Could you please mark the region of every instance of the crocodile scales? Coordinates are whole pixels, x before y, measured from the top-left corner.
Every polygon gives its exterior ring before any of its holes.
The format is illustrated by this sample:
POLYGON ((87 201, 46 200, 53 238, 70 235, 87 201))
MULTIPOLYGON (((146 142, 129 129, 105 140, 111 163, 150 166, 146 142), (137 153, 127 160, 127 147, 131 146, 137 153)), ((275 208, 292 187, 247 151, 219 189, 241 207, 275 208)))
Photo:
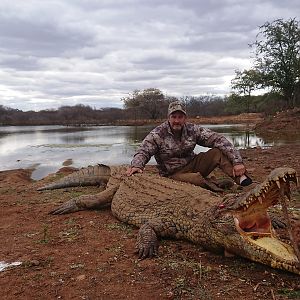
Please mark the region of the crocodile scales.
POLYGON ((41 188, 39 190, 58 188, 67 186, 62 182, 71 182, 71 186, 90 184, 106 184, 106 190, 94 195, 83 195, 70 200, 49 213, 56 214, 68 213, 86 209, 99 208, 110 203, 112 212, 121 221, 140 227, 137 240, 137 248, 140 257, 145 258, 157 254, 158 246, 157 237, 169 237, 188 240, 214 252, 226 252, 237 255, 280 269, 289 271, 300 275, 300 264, 294 248, 289 244, 279 239, 272 227, 271 220, 267 212, 268 208, 278 203, 282 196, 290 198, 290 182, 297 182, 297 174, 293 168, 278 168, 272 171, 263 183, 259 184, 250 191, 241 195, 228 195, 223 198, 219 195, 191 184, 176 181, 153 174, 143 173, 128 177, 124 175, 126 166, 114 167, 99 165, 90 168, 88 172, 84 169, 76 173, 71 174, 57 182, 41 188), (98 176, 98 180, 89 180, 88 178, 98 176), (102 171, 99 174, 99 167, 102 171), (91 169, 95 167, 95 172, 91 169))

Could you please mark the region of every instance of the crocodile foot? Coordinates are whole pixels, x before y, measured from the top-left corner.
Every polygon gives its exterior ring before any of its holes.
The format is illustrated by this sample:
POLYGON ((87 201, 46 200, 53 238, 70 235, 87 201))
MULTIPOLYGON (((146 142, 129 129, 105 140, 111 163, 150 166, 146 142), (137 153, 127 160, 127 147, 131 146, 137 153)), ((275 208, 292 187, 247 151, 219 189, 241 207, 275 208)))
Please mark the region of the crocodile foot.
POLYGON ((138 253, 138 257, 142 259, 149 258, 147 257, 152 258, 152 257, 157 255, 158 253, 158 248, 159 246, 157 236, 155 232, 150 225, 146 223, 146 224, 142 225, 139 230, 136 245, 136 253, 138 253))
POLYGON ((275 229, 286 228, 287 226, 287 225, 286 221, 281 218, 280 218, 273 213, 268 212, 270 213, 269 214, 273 228, 275 229))
POLYGON ((82 210, 83 208, 79 206, 76 200, 74 199, 72 199, 70 200, 56 208, 50 211, 49 214, 56 215, 58 215, 70 213, 82 210))

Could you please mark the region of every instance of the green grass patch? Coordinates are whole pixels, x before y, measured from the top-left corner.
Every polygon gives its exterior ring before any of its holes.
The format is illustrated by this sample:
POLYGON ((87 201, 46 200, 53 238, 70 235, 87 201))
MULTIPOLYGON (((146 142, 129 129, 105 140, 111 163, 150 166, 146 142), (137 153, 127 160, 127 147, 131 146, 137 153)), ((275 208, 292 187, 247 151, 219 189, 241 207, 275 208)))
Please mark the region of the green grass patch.
POLYGON ((278 290, 278 294, 286 296, 290 299, 300 299, 300 290, 293 290, 285 288, 278 290))

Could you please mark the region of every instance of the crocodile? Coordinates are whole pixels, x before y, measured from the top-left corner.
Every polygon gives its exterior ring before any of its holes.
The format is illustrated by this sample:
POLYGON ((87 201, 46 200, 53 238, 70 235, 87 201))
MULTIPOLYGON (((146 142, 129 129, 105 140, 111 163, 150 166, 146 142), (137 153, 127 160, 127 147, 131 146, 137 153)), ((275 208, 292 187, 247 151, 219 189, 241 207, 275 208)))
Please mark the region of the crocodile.
POLYGON ((100 165, 81 170, 44 187, 38 189, 43 190, 79 185, 93 184, 106 185, 105 190, 93 195, 82 195, 67 202, 52 210, 50 214, 63 214, 88 209, 100 208, 110 204, 113 215, 121 221, 139 227, 136 246, 136 251, 141 259, 158 255, 158 238, 169 237, 179 239, 186 239, 207 249, 219 253, 226 253, 240 256, 253 261, 300 275, 300 263, 298 247, 287 239, 283 240, 279 238, 272 224, 268 209, 277 204, 283 199, 291 199, 290 182, 298 183, 297 175, 295 170, 287 167, 277 168, 272 171, 262 183, 258 184, 251 190, 242 194, 228 194, 224 196, 191 184, 177 181, 151 173, 146 172, 129 177, 125 175, 126 166, 112 167, 100 165))

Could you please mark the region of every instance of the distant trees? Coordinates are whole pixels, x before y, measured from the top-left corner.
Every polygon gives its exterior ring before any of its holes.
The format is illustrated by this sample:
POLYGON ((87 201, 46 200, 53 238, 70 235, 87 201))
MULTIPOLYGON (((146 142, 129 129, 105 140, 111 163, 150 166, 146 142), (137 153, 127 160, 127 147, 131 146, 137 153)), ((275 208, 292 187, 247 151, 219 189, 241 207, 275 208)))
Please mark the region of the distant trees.
POLYGON ((255 57, 254 60, 254 68, 237 73, 235 78, 232 83, 233 89, 238 90, 238 94, 245 94, 253 89, 260 88, 270 88, 272 92, 276 92, 282 95, 287 107, 291 108, 297 104, 296 99, 297 89, 300 79, 300 33, 299 22, 294 18, 286 21, 279 19, 272 22, 267 22, 263 25, 259 27, 260 30, 255 42, 250 45, 254 50, 255 57))
POLYGON ((0 105, 0 125, 6 124, 10 124, 15 118, 18 115, 20 115, 21 111, 16 109, 14 109, 0 105))
POLYGON ((140 117, 149 118, 154 120, 162 117, 163 113, 165 112, 168 105, 167 97, 157 88, 149 88, 141 91, 139 90, 135 90, 130 94, 126 97, 121 99, 124 103, 124 108, 133 111, 134 118, 140 117))
MULTIPOLYGON (((82 104, 73 106, 63 106, 57 109, 44 110, 38 111, 23 111, 0 106, 0 125, 108 125, 143 124, 148 123, 149 117, 145 112, 137 107, 135 116, 131 107, 122 109, 118 108, 106 108, 96 109, 82 104)), ((186 105, 187 113, 190 118, 195 118, 203 116, 207 117, 237 114, 243 113, 247 111, 247 107, 246 98, 233 93, 232 95, 223 97, 211 95, 199 96, 186 96, 179 99, 175 97, 163 96, 165 97, 158 120, 165 120, 167 117, 167 110, 169 102, 181 100, 186 105)), ((277 111, 276 103, 281 105, 283 100, 279 94, 275 93, 269 93, 259 96, 250 95, 251 108, 251 112, 263 112, 271 114, 277 111)))
POLYGON ((72 122, 77 123, 85 124, 87 122, 93 123, 97 119, 97 114, 95 110, 89 106, 81 105, 83 104, 77 104, 79 105, 71 106, 63 106, 58 109, 56 116, 59 120, 65 120, 63 121, 69 124, 72 124, 72 122))
POLYGON ((184 101, 186 105, 188 115, 191 117, 204 116, 218 116, 222 115, 229 114, 229 112, 226 112, 227 101, 226 97, 217 96, 213 95, 201 95, 203 96, 194 97, 196 96, 188 97, 184 97, 184 101))
MULTIPOLYGON (((139 121, 138 124, 144 123, 147 119, 151 118, 152 120, 167 119, 167 112, 169 103, 180 100, 186 105, 187 111, 189 117, 206 116, 212 116, 223 115, 226 113, 227 97, 209 96, 190 97, 186 96, 179 99, 175 97, 164 95, 159 89, 148 89, 143 91, 135 91, 122 101, 126 100, 126 108, 122 109, 118 108, 105 108, 97 109, 84 105, 80 104, 73 106, 63 106, 57 109, 53 109, 37 111, 23 111, 0 106, 0 125, 85 125, 124 124, 137 124, 133 121, 139 121)), ((227 114, 232 113, 227 109, 227 114)))
POLYGON ((24 112, 22 111, 4 107, 0 105, 0 125, 70 125, 82 125, 87 124, 91 125, 95 124, 99 125, 104 124, 112 124, 123 118, 124 113, 122 109, 114 108, 103 108, 98 110, 85 105, 80 104, 73 106, 63 106, 56 110, 52 109, 51 110, 29 111, 24 112))

